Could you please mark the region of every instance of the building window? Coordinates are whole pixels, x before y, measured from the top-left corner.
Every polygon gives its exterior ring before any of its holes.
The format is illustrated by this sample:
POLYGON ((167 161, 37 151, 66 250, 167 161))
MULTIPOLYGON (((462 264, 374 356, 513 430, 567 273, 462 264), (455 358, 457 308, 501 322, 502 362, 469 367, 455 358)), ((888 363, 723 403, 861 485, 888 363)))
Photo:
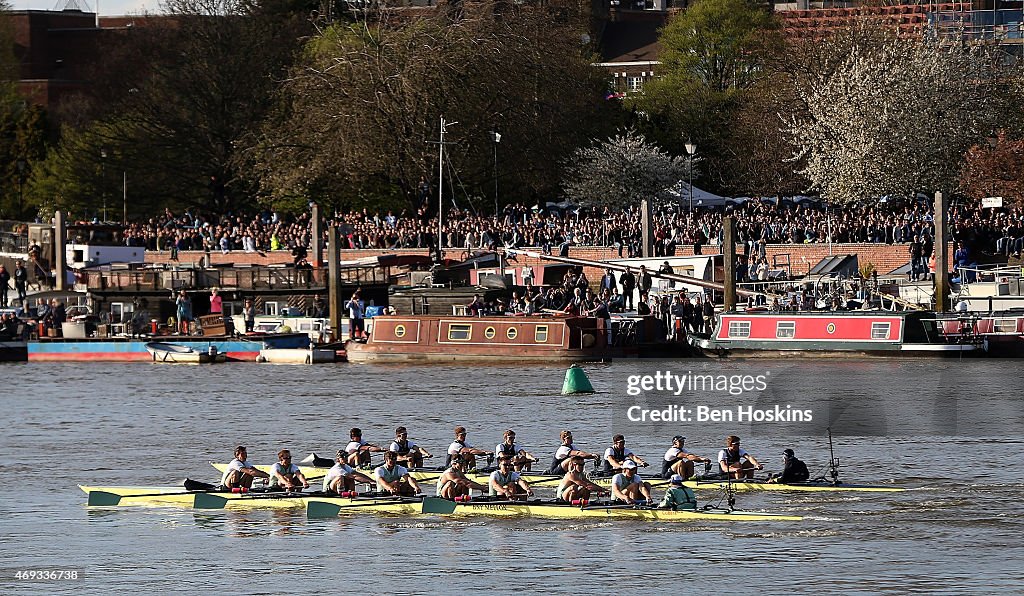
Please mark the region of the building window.
POLYGON ((546 343, 548 339, 549 329, 547 325, 539 325, 535 327, 535 343, 546 343))
POLYGON ((469 324, 450 324, 448 331, 448 339, 452 341, 469 341, 471 338, 472 326, 469 324))
POLYGON ((514 340, 518 337, 518 331, 515 327, 511 327, 507 330, 506 335, 509 340, 514 340))
POLYGON ((871 339, 876 340, 885 339, 889 339, 891 323, 887 322, 873 322, 871 328, 871 339))
POLYGON ((751 321, 730 321, 728 334, 729 338, 750 338, 750 331, 751 321))
POLYGON ((643 78, 640 76, 631 76, 627 78, 627 87, 629 92, 637 92, 641 90, 643 86, 643 78))
POLYGON ((394 329, 394 333, 396 338, 403 338, 406 334, 406 326, 399 324, 394 329))
POLYGON ((776 334, 777 338, 795 338, 795 321, 781 321, 777 323, 777 332, 776 334))
POLYGON ((490 340, 494 338, 496 334, 496 329, 492 326, 490 326, 485 329, 484 335, 486 339, 490 340))

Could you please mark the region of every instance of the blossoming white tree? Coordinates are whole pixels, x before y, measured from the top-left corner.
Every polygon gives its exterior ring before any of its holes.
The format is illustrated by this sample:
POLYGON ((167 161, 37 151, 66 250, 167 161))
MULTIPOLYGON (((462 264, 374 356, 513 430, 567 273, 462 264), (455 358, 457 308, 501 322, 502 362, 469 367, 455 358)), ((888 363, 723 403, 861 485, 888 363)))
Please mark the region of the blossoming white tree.
POLYGON ((642 134, 630 129, 622 132, 611 138, 577 150, 568 166, 563 187, 567 197, 577 203, 598 206, 624 207, 638 204, 642 200, 665 200, 673 197, 672 189, 688 176, 688 159, 670 155, 655 145, 648 142, 642 134))
POLYGON ((798 86, 798 97, 806 105, 806 111, 788 120, 787 127, 799 157, 807 158, 804 173, 823 197, 831 201, 846 202, 882 196, 912 196, 917 192, 949 191, 956 188, 966 149, 992 132, 999 109, 995 91, 996 68, 982 48, 956 44, 946 45, 888 35, 881 38, 860 26, 825 43, 822 56, 824 67, 806 77, 798 86))

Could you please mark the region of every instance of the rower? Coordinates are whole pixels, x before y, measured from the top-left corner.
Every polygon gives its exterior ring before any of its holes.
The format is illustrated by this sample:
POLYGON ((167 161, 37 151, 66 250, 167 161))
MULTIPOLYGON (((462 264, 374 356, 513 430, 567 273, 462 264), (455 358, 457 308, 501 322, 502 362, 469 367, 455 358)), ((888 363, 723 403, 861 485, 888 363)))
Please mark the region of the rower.
POLYGON ((520 446, 515 443, 516 433, 510 429, 505 431, 502 443, 498 444, 495 449, 495 457, 500 460, 503 457, 510 458, 515 471, 519 472, 531 470, 532 463, 539 460, 520 446))
POLYGON ((556 451, 553 457, 552 462, 547 474, 552 474, 563 475, 568 469, 570 457, 578 457, 582 459, 591 459, 598 460, 598 455, 577 449, 573 444, 573 436, 570 430, 564 430, 559 434, 562 444, 556 451))
POLYGON ((567 471, 560 482, 557 493, 557 498, 570 503, 576 500, 589 500, 592 494, 601 495, 608 494, 608 491, 595 484, 586 478, 583 472, 584 460, 583 456, 571 456, 566 459, 567 471))
POLYGON ((708 463, 712 461, 708 458, 698 456, 689 452, 684 449, 685 437, 677 434, 672 440, 672 446, 666 452, 664 456, 661 474, 661 478, 668 479, 675 475, 679 475, 688 480, 694 476, 694 462, 699 462, 708 463))
POLYGON ((423 459, 434 457, 426 449, 417 445, 409 440, 407 430, 405 426, 399 426, 395 432, 395 438, 389 446, 389 451, 397 453, 398 457, 397 459, 398 463, 408 468, 419 468, 423 467, 423 459))
POLYGON ((502 496, 510 500, 526 496, 533 496, 534 492, 527 482, 513 468, 513 458, 507 457, 498 457, 498 469, 492 472, 489 478, 489 496, 502 496))
POLYGON ((335 459, 336 463, 333 467, 329 469, 323 480, 322 491, 332 491, 336 493, 340 493, 344 491, 354 491, 357 483, 374 485, 374 480, 367 476, 359 472, 347 464, 348 454, 345 450, 339 450, 335 459))
POLYGON ((413 496, 420 493, 420 489, 417 483, 409 474, 407 468, 397 465, 397 453, 392 451, 385 451, 383 457, 385 463, 374 470, 374 475, 377 485, 377 490, 381 492, 388 492, 394 495, 402 495, 413 496))
POLYGON ((631 504, 642 502, 650 503, 651 499, 651 485, 641 479, 637 473, 637 464, 631 460, 625 460, 622 465, 621 471, 612 477, 612 496, 614 500, 631 504))
POLYGON ((370 444, 362 439, 362 433, 360 428, 352 428, 350 431, 350 441, 345 449, 348 455, 347 463, 352 466, 365 466, 371 464, 371 453, 379 452, 383 452, 384 449, 374 444, 370 444))
POLYGON ((283 449, 277 453, 279 461, 271 466, 270 483, 271 487, 282 488, 289 491, 300 490, 303 488, 309 488, 310 485, 298 466, 291 463, 292 458, 289 450, 283 449))
POLYGON ((788 484, 808 481, 810 477, 809 471, 805 463, 795 457, 794 449, 788 448, 783 451, 783 461, 784 467, 782 473, 769 478, 769 483, 775 483, 788 484))
POLYGON ((228 464, 222 477, 221 483, 225 489, 244 488, 251 488, 254 478, 260 478, 265 480, 269 478, 268 474, 258 469, 247 461, 247 448, 243 446, 237 446, 234 452, 234 459, 228 464))
POLYGON ((490 455, 489 452, 479 449, 473 447, 466 442, 467 434, 465 427, 461 426, 457 426, 454 430, 455 439, 450 445, 447 452, 446 467, 450 466, 453 459, 457 456, 462 458, 467 469, 472 469, 476 468, 476 462, 475 457, 479 455, 484 456, 490 455))
POLYGON ((625 440, 623 435, 619 434, 614 436, 612 446, 606 449, 604 453, 604 461, 602 467, 602 473, 605 475, 611 475, 620 471, 626 461, 631 461, 639 466, 647 467, 648 463, 640 457, 636 455, 629 449, 625 447, 625 440))
POLYGON ((763 465, 759 463, 755 457, 740 448, 740 437, 729 435, 726 440, 726 448, 719 451, 718 458, 721 472, 727 474, 729 478, 737 479, 746 478, 753 478, 755 467, 758 471, 763 469, 763 465))
POLYGON ((671 477, 670 482, 670 486, 667 490, 658 508, 674 510, 696 510, 697 503, 695 494, 692 490, 684 485, 684 478, 677 474, 671 477))
POLYGON ((487 487, 467 478, 464 473, 468 466, 466 459, 458 455, 452 455, 450 459, 450 465, 437 479, 436 496, 454 501, 455 497, 469 496, 472 490, 486 491, 487 487))

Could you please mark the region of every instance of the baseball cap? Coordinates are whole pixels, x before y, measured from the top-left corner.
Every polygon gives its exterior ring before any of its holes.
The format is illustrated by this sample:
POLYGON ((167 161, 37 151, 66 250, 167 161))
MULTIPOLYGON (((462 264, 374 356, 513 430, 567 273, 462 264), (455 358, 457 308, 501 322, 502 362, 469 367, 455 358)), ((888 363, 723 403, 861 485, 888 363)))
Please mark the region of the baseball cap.
POLYGON ((673 437, 672 441, 675 442, 683 442, 685 441, 685 437, 681 435, 677 435, 673 437))
POLYGON ((676 474, 672 476, 670 480, 671 484, 676 485, 682 485, 683 483, 683 479, 681 475, 676 474))
POLYGON ((785 449, 783 453, 784 453, 785 456, 790 457, 795 457, 795 453, 793 449, 785 449))
POLYGON ((623 469, 636 469, 637 465, 634 461, 630 460, 626 460, 623 464, 623 469))

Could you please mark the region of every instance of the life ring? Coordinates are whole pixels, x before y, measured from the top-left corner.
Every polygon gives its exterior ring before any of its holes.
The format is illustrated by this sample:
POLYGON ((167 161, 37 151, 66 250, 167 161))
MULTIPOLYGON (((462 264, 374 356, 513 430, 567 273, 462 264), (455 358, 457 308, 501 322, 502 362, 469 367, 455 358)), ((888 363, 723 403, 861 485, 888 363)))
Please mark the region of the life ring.
POLYGON ((581 343, 583 348, 592 348, 596 343, 596 336, 590 333, 587 333, 583 335, 581 343))

